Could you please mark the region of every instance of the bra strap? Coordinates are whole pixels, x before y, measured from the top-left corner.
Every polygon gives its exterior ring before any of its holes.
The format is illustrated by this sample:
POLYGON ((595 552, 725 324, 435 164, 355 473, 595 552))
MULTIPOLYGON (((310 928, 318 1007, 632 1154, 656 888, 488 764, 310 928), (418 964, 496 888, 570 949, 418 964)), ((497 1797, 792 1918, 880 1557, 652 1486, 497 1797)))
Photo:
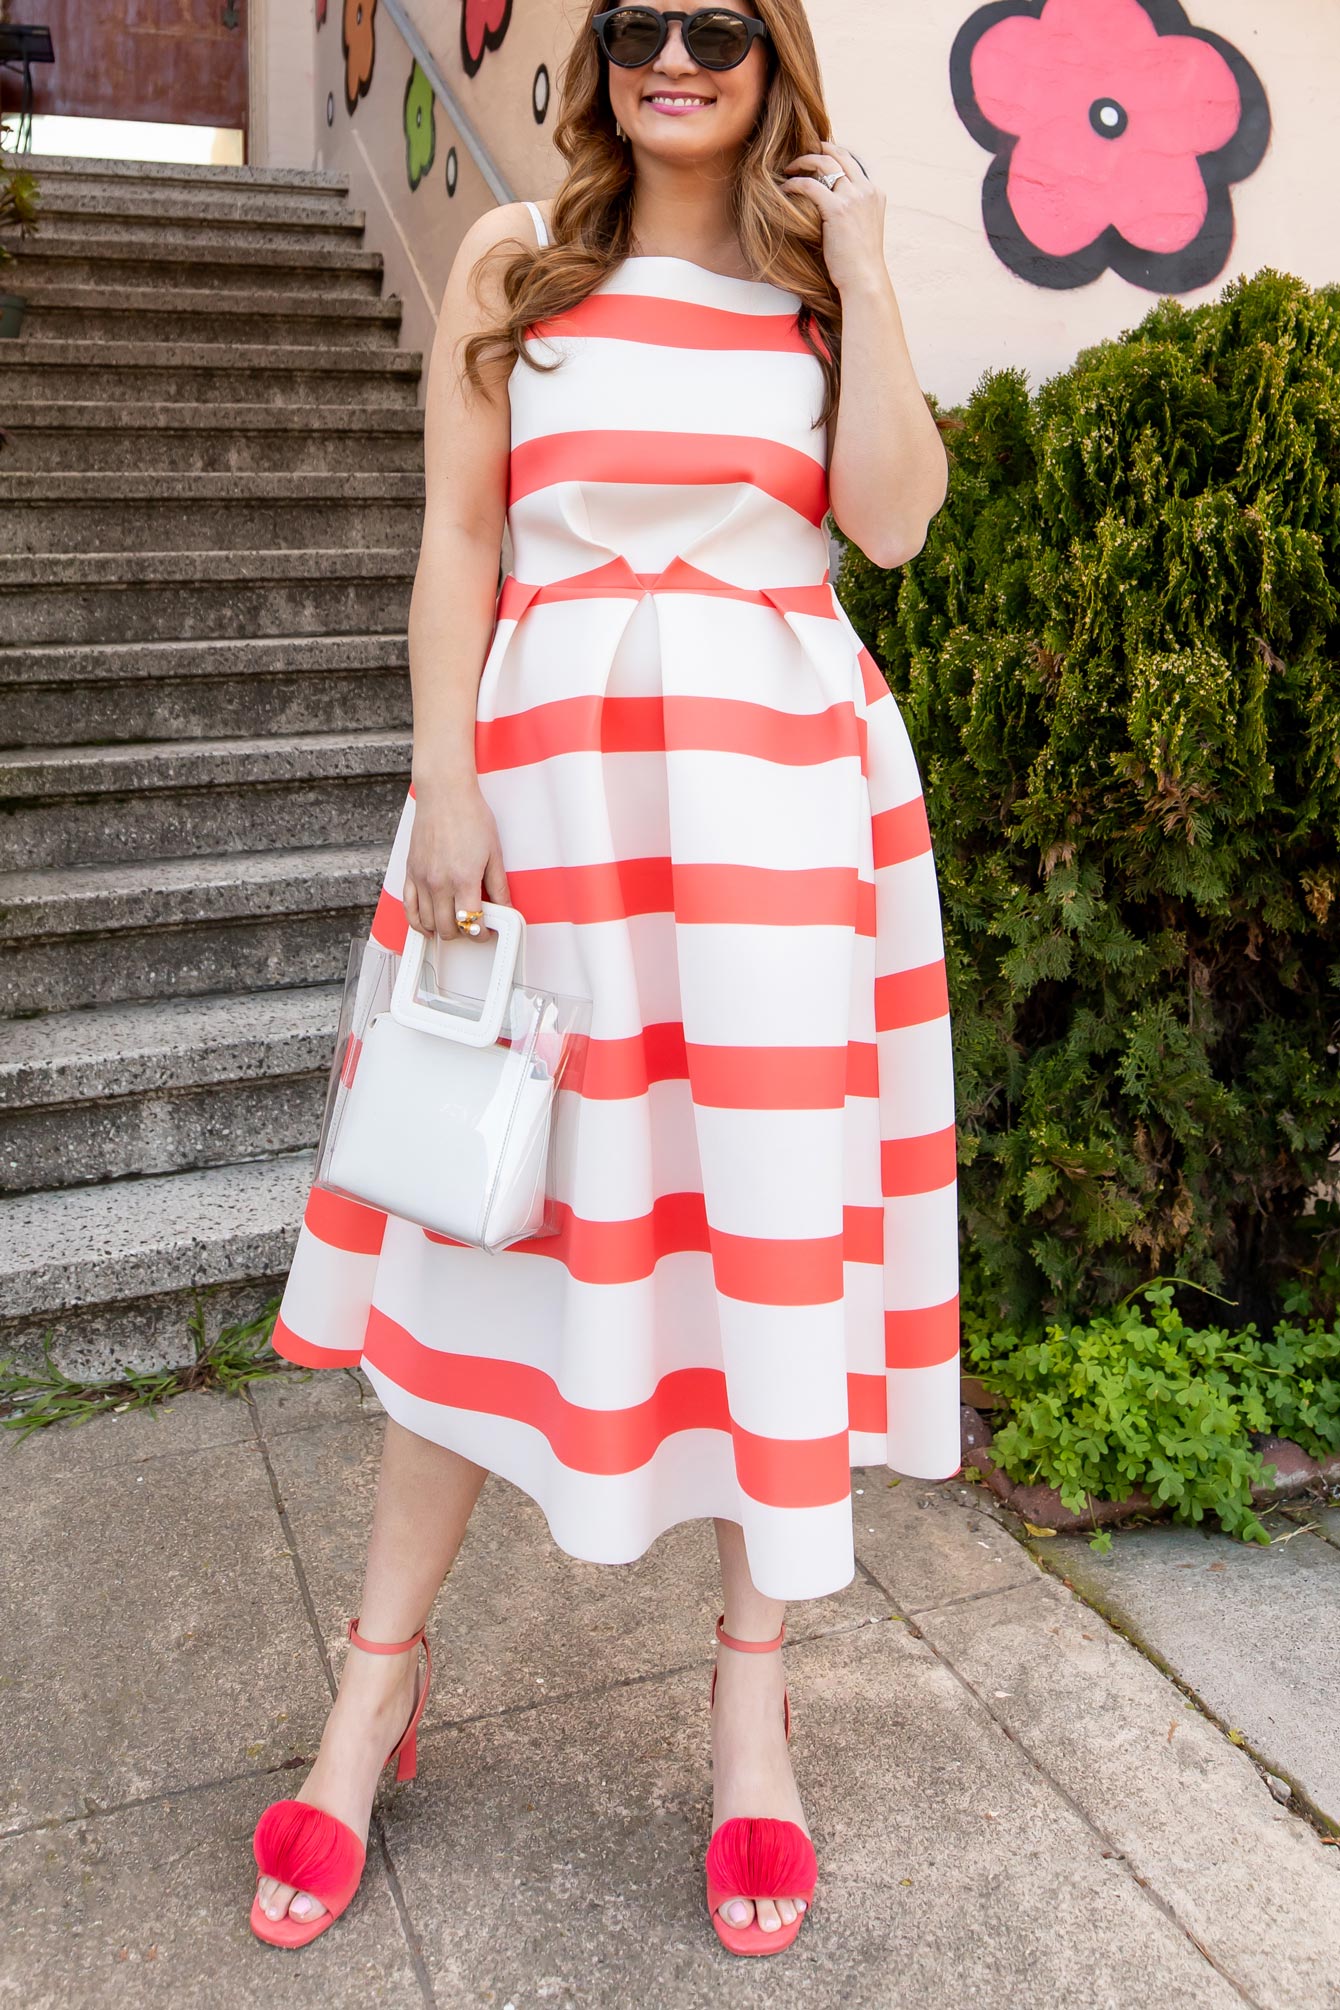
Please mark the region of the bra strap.
POLYGON ((548 236, 542 215, 538 206, 534 201, 527 199, 526 204, 533 217, 539 246, 544 248, 548 243, 548 236))

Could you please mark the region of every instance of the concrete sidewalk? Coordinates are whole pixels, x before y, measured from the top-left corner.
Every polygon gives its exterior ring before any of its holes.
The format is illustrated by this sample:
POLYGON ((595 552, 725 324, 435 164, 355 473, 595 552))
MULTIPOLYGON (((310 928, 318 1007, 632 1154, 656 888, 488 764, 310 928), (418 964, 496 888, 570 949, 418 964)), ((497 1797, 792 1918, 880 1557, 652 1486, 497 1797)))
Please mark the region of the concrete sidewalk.
POLYGON ((432 1623, 436 1678, 420 1741, 420 1778, 375 1817, 368 1870, 355 1904, 331 1932, 297 1957, 260 1947, 248 1930, 251 1828, 266 1802, 294 1791, 316 1746, 358 1589, 380 1444, 379 1412, 348 1374, 259 1385, 253 1400, 204 1396, 1 1445, 11 1560, 4 1591, 4 1706, 10 1763, 0 1855, 2 2000, 38 2006, 172 2004, 173 2010, 283 2004, 708 2009, 777 2004, 935 2010, 1015 2002, 1036 2010, 1340 2006, 1340 1853, 1275 1798, 1254 1764, 1171 1681, 1033 1560, 967 1488, 928 1489, 873 1469, 853 1475, 859 1573, 840 1595, 792 1609, 787 1640, 796 1766, 821 1864, 814 1913, 794 1947, 775 1961, 733 1961, 712 1936, 701 1886, 710 1810, 707 1691, 716 1601, 711 1524, 673 1529, 636 1565, 600 1569, 563 1556, 530 1501, 491 1478, 432 1623))

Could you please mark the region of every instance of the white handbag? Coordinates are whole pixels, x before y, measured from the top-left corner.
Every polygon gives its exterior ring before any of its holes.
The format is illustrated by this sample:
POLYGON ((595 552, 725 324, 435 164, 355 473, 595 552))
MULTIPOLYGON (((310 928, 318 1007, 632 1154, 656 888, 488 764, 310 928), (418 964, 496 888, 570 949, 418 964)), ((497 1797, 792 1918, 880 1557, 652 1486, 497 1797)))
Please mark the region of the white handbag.
POLYGON ((484 903, 483 914, 496 939, 482 998, 464 988, 489 950, 488 940, 434 938, 411 930, 384 1005, 392 960, 369 945, 351 975, 347 1038, 342 1027, 318 1157, 318 1183, 460 1242, 492 1250, 557 1229, 551 1174, 556 1094, 589 1016, 590 1001, 531 988, 513 978, 524 935, 524 918, 512 906, 484 903))

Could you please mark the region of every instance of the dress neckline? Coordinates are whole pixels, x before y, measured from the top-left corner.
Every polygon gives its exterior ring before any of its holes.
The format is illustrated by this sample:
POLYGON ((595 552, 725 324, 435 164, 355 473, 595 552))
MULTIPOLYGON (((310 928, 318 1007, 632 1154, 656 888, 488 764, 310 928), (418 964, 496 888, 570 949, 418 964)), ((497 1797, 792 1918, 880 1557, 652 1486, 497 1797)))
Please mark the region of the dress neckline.
POLYGON ((670 263, 682 265, 705 276, 732 284, 757 287, 764 286, 773 291, 785 294, 789 297, 797 297, 791 290, 777 286, 774 282, 736 275, 722 273, 677 255, 669 254, 625 254, 621 264, 646 263, 670 263))

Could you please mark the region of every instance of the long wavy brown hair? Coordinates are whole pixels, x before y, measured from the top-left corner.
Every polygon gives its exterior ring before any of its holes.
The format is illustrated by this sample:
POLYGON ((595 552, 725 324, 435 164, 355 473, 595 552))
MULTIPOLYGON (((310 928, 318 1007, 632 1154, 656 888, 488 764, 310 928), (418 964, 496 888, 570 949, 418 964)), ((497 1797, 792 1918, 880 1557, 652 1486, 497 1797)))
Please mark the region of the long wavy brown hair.
MULTIPOLYGON (((476 389, 484 389, 482 364, 520 358, 541 371, 559 366, 540 362, 524 347, 527 330, 576 306, 631 252, 635 173, 630 145, 616 136, 603 57, 590 22, 606 0, 592 0, 561 72, 554 144, 569 166, 552 208, 549 245, 539 248, 519 238, 500 239, 480 263, 506 258, 500 281, 507 314, 494 327, 472 334, 463 345, 463 372, 476 389)), ((732 180, 730 212, 747 263, 754 276, 798 294, 797 328, 825 371, 825 399, 815 425, 826 423, 836 412, 840 379, 842 304, 822 258, 822 224, 816 204, 781 192, 782 168, 798 154, 818 152, 831 134, 813 39, 802 0, 754 0, 766 29, 768 77, 763 103, 732 180)))

